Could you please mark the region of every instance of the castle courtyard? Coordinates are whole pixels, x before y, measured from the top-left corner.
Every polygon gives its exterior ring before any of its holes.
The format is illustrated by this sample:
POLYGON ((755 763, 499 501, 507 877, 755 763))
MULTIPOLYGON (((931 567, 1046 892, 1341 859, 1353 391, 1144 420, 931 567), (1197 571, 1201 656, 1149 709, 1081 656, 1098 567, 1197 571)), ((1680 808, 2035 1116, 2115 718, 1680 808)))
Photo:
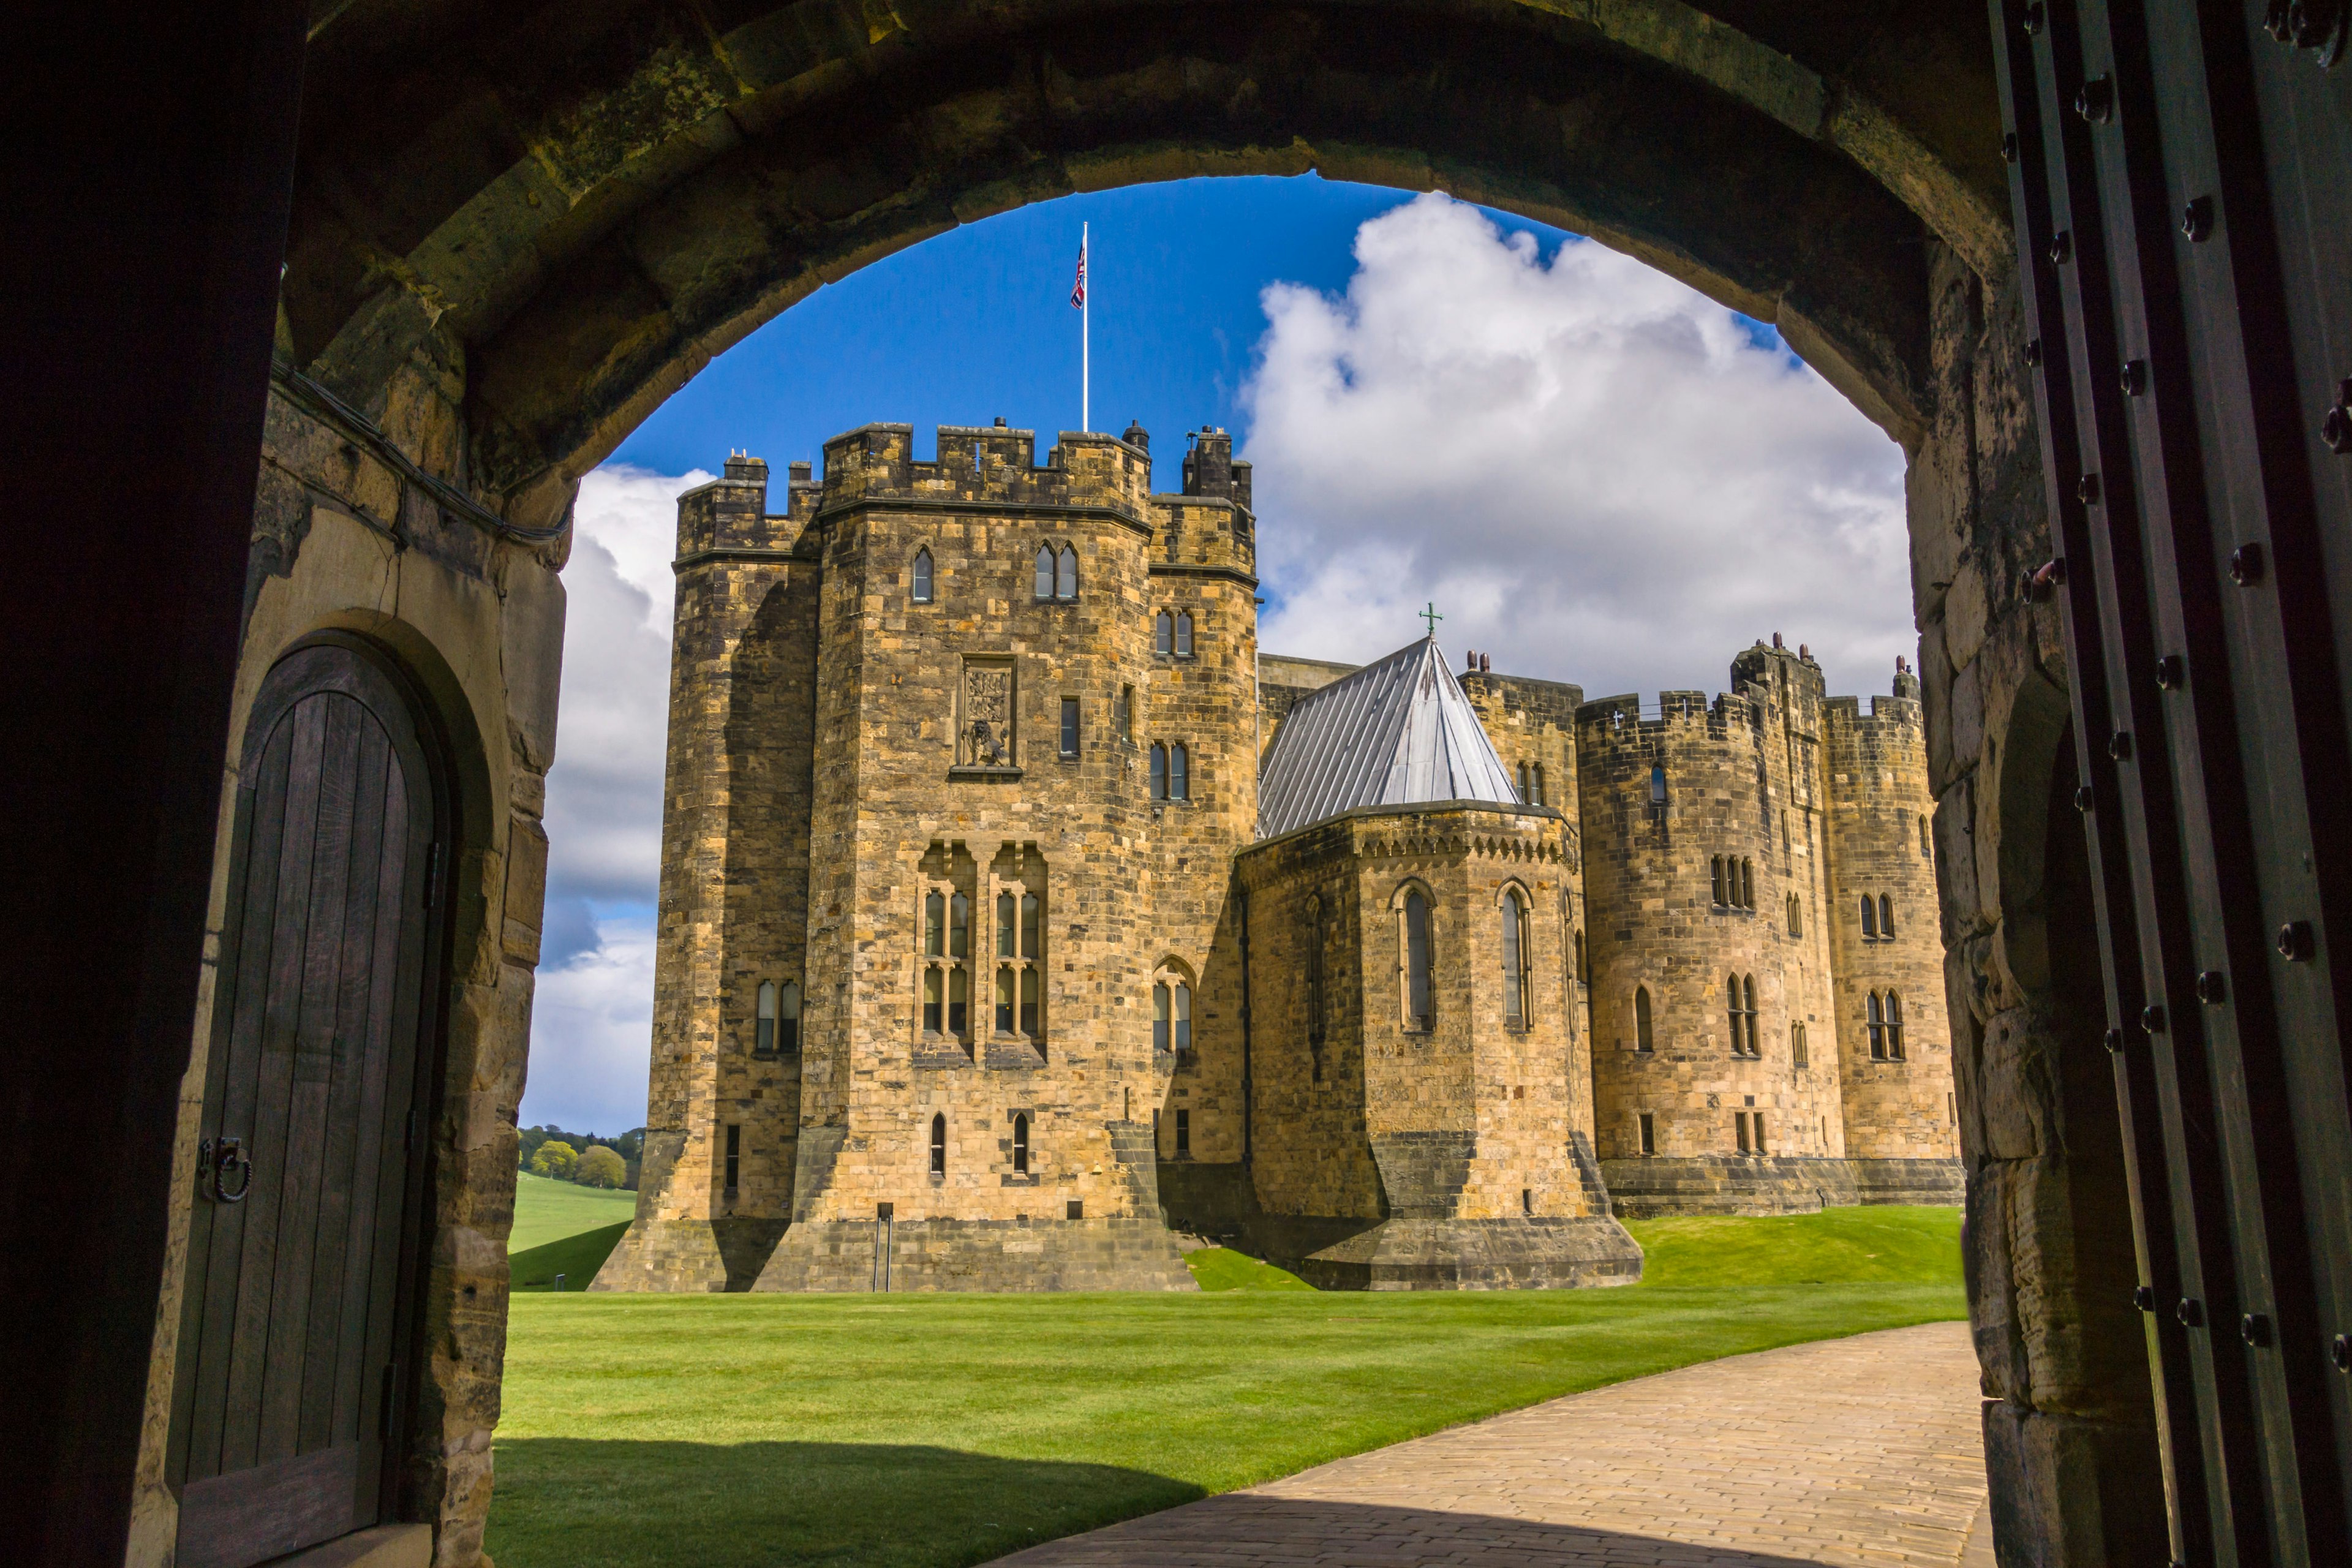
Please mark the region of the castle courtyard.
POLYGON ((1308 1562, 1656 1563, 1661 1542, 1715 1542, 1752 1554, 1725 1562, 1952 1563, 1984 1491, 1962 1314, 1956 1210, 1885 1205, 1784 1217, 1709 1216, 1630 1222, 1647 1257, 1644 1283, 1610 1290, 1363 1292, 1218 1288, 1221 1270, 1199 1268, 1200 1292, 525 1294, 515 1297, 488 1551, 503 1568, 782 1568, 849 1563, 902 1568, 978 1563, 1028 1549, 1044 1561, 1234 1563, 1308 1562), (1589 1536, 1633 1542, 1623 1558, 1545 1555, 1589 1536), (1844 1542, 1864 1555, 1820 1555, 1844 1542))

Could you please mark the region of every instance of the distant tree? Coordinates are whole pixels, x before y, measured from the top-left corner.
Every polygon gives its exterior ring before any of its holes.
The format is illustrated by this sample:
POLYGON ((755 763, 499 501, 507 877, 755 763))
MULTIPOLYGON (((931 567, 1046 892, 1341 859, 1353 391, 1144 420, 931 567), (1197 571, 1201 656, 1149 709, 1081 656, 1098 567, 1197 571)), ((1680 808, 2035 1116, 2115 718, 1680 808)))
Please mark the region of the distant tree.
POLYGON ((625 1163, 618 1153, 610 1147, 599 1144, 587 1149, 579 1156, 572 1180, 583 1186, 611 1190, 621 1188, 626 1173, 625 1163))
POLYGON ((541 1144, 532 1157, 529 1167, 532 1173, 562 1180, 571 1178, 579 1160, 578 1153, 572 1145, 560 1140, 549 1140, 541 1144))

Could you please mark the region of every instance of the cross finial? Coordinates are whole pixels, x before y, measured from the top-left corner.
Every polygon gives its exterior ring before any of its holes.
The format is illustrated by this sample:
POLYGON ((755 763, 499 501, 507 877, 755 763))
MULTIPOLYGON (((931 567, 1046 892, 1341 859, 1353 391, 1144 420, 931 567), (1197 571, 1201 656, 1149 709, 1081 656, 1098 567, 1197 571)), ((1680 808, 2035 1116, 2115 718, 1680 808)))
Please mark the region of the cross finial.
POLYGON ((1427 603, 1424 612, 1420 612, 1419 616, 1428 623, 1428 635, 1433 637, 1435 624, 1445 617, 1434 611, 1433 601, 1427 603))

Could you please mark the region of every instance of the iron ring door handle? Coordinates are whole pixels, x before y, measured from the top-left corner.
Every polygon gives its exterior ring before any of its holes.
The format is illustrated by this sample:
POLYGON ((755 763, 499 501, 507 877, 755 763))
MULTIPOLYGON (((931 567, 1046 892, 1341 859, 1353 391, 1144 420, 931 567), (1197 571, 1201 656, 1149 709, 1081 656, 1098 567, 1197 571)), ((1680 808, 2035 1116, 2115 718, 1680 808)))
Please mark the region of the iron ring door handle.
POLYGON ((198 1170, 200 1191, 209 1183, 210 1196, 224 1205, 243 1202, 250 1191, 254 1164, 243 1150, 241 1140, 233 1138, 205 1139, 200 1146, 198 1170), (227 1183, 233 1172, 239 1177, 233 1192, 227 1183))

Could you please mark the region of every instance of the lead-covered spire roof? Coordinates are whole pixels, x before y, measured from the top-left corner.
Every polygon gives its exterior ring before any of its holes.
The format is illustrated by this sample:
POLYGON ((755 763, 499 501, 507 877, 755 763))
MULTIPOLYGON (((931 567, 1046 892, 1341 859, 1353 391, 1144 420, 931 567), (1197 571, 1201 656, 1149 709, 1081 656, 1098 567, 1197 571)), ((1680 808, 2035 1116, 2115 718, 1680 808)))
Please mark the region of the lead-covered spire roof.
POLYGON ((1260 773, 1258 836, 1269 838, 1358 808, 1465 800, 1516 805, 1517 792, 1433 637, 1424 637, 1301 698, 1281 726, 1260 773))

